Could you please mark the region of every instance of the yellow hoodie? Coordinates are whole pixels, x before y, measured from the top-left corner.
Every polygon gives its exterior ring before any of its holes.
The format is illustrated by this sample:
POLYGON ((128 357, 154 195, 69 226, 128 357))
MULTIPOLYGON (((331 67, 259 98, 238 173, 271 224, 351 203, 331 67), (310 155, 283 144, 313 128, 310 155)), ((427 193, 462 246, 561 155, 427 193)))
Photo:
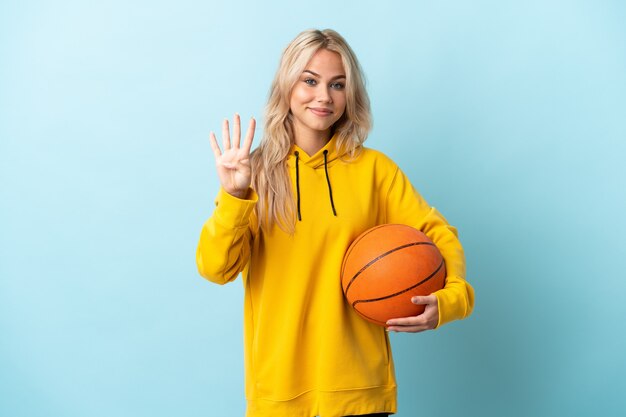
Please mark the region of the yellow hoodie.
POLYGON ((455 229, 413 189, 408 179, 391 160, 380 152, 364 148, 356 159, 344 160, 336 154, 335 138, 312 157, 294 145, 288 160, 294 194, 299 199, 299 218, 294 235, 286 234, 276 226, 269 232, 259 232, 253 210, 257 202, 257 195, 251 189, 247 200, 235 198, 222 190, 218 192, 215 211, 202 228, 196 257, 199 273, 214 283, 223 284, 234 280, 242 270, 245 290, 244 323, 247 417, 309 417, 313 416, 334 417, 382 412, 396 412, 396 384, 389 340, 385 329, 362 319, 344 299, 340 282, 340 269, 345 251, 358 234, 376 225, 388 223, 408 224, 426 233, 439 248, 445 260, 447 273, 445 288, 436 292, 439 308, 439 326, 452 320, 464 318, 472 312, 474 298, 473 289, 465 280, 464 254, 455 229))

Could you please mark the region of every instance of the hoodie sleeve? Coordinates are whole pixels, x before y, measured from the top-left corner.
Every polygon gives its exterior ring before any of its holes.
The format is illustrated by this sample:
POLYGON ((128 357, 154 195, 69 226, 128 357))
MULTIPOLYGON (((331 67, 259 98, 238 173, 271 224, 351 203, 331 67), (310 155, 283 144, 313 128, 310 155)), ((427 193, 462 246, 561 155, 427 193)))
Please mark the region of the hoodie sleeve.
POLYGON ((438 299, 439 315, 438 327, 451 321, 465 318, 471 314, 474 304, 474 291, 472 287, 465 279, 465 258, 463 249, 459 240, 456 228, 448 224, 446 220, 434 207, 430 207, 424 199, 417 193, 404 173, 397 166, 386 197, 386 219, 387 223, 407 224, 423 232, 433 241, 440 251, 445 261, 447 274, 444 288, 434 293, 438 299))
POLYGON ((259 198, 251 188, 249 194, 249 199, 239 199, 220 189, 215 202, 216 207, 212 215, 203 226, 201 232, 196 254, 196 262, 199 273, 208 280, 220 284, 224 284, 235 279, 248 263, 252 238, 252 233, 250 227, 250 217, 259 198))

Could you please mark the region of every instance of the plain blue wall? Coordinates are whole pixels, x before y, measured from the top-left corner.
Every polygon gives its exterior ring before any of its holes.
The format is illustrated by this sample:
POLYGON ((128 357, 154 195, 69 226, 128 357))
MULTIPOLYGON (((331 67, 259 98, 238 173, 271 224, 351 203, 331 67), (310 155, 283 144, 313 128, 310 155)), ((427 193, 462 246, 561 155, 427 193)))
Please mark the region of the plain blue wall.
POLYGON ((197 0, 84 2, 76 1, 4 1, 0 8, 0 416, 239 416, 243 415, 242 281, 219 288, 197 276, 194 255, 200 228, 211 212, 218 185, 207 135, 235 112, 261 119, 269 85, 283 47, 302 29, 334 27, 350 41, 366 71, 376 125, 368 143, 390 155, 406 171, 420 192, 458 228, 468 256, 468 277, 477 291, 474 316, 431 333, 392 336, 399 384, 399 416, 621 416, 626 412, 625 251, 626 175, 626 8, 622 1, 428 1, 206 2, 197 0))

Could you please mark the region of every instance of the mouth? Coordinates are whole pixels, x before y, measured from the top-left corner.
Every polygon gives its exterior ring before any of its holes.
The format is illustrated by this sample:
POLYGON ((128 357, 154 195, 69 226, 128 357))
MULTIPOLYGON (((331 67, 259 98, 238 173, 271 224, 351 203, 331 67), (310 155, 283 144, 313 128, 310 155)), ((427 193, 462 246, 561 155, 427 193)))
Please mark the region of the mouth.
POLYGON ((325 117, 330 115, 333 114, 333 111, 329 109, 325 108, 309 107, 309 110, 316 115, 321 117, 325 117))

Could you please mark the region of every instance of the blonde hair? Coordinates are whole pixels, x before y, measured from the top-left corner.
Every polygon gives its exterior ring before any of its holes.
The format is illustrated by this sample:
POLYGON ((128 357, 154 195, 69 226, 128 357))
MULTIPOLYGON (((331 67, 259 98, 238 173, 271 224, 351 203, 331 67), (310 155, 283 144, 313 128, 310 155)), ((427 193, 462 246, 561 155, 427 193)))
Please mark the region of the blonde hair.
POLYGON ((301 32, 286 48, 283 52, 277 72, 270 88, 269 97, 265 112, 264 134, 259 146, 251 155, 252 176, 252 186, 260 197, 256 210, 259 227, 268 232, 275 224, 287 233, 294 233, 296 221, 296 204, 293 197, 292 187, 287 166, 288 155, 294 140, 293 121, 290 109, 290 96, 294 86, 314 54, 322 48, 338 53, 341 57, 346 76, 346 107, 343 115, 335 124, 332 129, 336 137, 337 152, 341 156, 354 157, 360 150, 371 128, 371 117, 369 100, 365 86, 363 73, 354 53, 343 37, 332 29, 318 30, 311 29, 301 32))

